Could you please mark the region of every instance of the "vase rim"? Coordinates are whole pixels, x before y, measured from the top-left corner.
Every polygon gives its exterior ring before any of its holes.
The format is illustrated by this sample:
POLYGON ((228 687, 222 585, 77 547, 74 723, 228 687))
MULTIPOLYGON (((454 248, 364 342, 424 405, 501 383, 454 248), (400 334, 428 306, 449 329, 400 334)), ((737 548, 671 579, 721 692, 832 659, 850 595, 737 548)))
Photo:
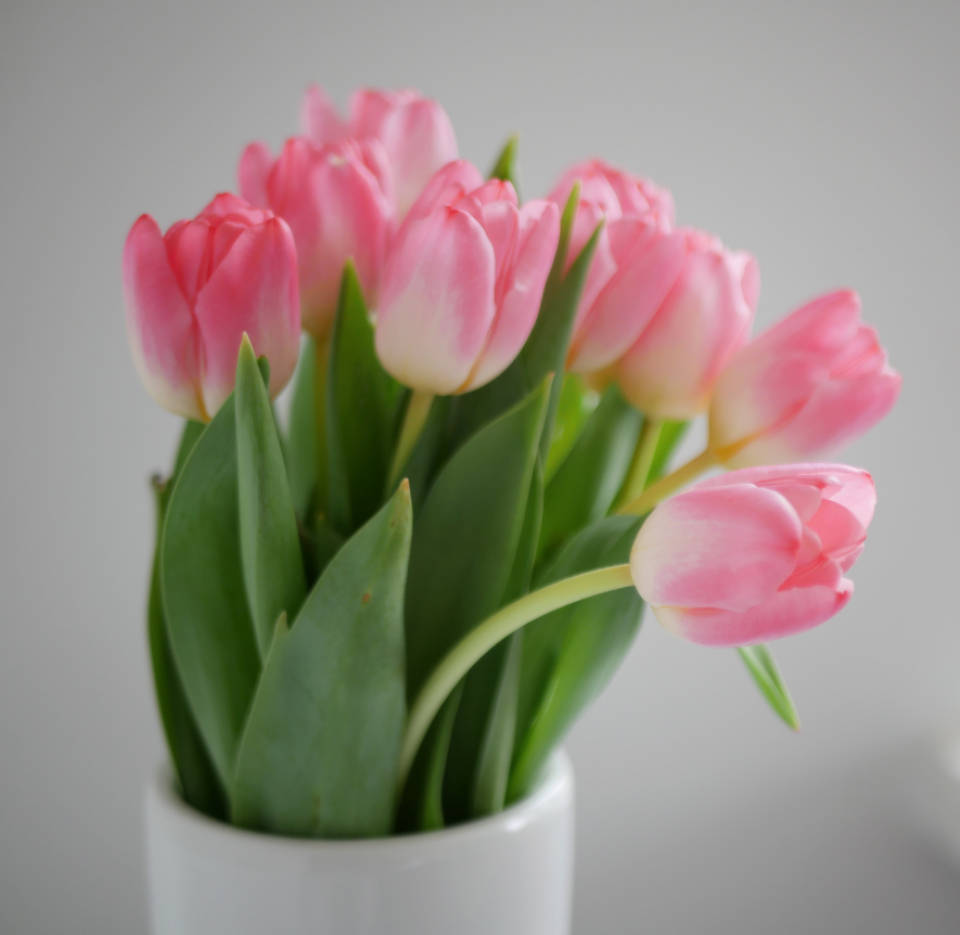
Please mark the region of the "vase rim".
POLYGON ((425 846, 442 848, 469 839, 518 833, 544 817, 569 806, 573 796, 573 767, 565 750, 559 749, 552 754, 534 791, 498 813, 440 829, 363 838, 332 838, 289 836, 239 827, 209 816, 185 802, 180 794, 169 764, 165 762, 155 772, 147 793, 153 807, 166 812, 169 820, 192 828, 193 832, 239 846, 245 843, 258 848, 311 849, 318 854, 334 851, 342 857, 347 851, 358 852, 387 849, 395 855, 406 849, 421 849, 425 846))

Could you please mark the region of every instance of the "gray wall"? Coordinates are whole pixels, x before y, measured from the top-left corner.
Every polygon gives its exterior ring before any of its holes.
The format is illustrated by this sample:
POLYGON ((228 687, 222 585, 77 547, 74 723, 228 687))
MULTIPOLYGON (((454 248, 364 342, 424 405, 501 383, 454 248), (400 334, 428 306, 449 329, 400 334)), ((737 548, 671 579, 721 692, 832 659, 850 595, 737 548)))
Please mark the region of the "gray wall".
POLYGON ((567 161, 597 152, 673 188, 680 217, 757 253, 763 276, 761 325, 815 293, 844 283, 857 287, 906 381, 895 415, 844 455, 874 471, 881 502, 850 608, 829 625, 776 647, 805 719, 802 734, 790 736, 762 706, 732 653, 686 646, 649 623, 612 687, 576 728, 571 744, 579 776, 578 932, 956 932, 960 926, 960 880, 899 814, 910 780, 910 745, 960 720, 960 629, 957 618, 957 276, 958 10, 956 3, 756 4, 518 3, 340 3, 51 3, 3 0, 0 12, 0 298, 4 340, 0 544, 0 928, 4 933, 132 933, 144 931, 140 804, 143 781, 163 755, 150 692, 142 619, 151 522, 146 476, 168 459, 177 424, 142 392, 128 357, 122 323, 118 260, 127 225, 146 209, 164 224, 197 210, 214 191, 231 186, 235 157, 250 137, 278 142, 294 129, 301 88, 318 79, 342 100, 356 83, 417 86, 443 99, 457 126, 463 152, 485 166, 509 131, 520 130, 526 193, 541 193, 567 161))

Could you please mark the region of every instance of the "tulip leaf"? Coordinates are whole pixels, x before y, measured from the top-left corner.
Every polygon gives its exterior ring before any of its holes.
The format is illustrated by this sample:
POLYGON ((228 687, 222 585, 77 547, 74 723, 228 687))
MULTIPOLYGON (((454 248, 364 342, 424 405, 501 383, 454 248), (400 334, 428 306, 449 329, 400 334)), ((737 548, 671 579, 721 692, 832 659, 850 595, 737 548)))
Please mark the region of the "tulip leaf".
POLYGON ((381 366, 374 346, 374 333, 354 266, 348 262, 342 278, 337 315, 331 340, 331 353, 326 397, 329 471, 329 514, 334 527, 343 533, 349 533, 369 519, 382 503, 405 391, 381 366))
POLYGON ((462 682, 452 692, 431 725, 416 756, 402 794, 396 826, 396 830, 402 832, 438 830, 446 824, 443 801, 443 788, 451 737, 462 694, 463 686, 462 682))
POLYGON ((510 182, 519 196, 519 188, 516 171, 516 163, 518 144, 518 137, 515 133, 506 142, 500 152, 489 175, 490 179, 498 179, 510 182))
POLYGON ((585 424, 598 405, 599 397, 597 393, 587 388, 581 377, 572 373, 565 373, 558 401, 554 426, 544 469, 545 479, 549 482, 559 466, 564 460, 572 448, 585 424))
POLYGON ((291 618, 297 613, 306 593, 306 583, 296 517, 270 399, 249 339, 245 335, 238 355, 235 400, 240 547, 246 591, 261 655, 265 655, 271 641, 276 620, 284 611, 291 618))
POLYGON ((235 405, 232 394, 194 445, 176 481, 167 508, 160 548, 160 583, 164 615, 172 653, 189 706, 222 785, 228 789, 235 751, 260 670, 260 658, 253 622, 247 603, 240 544, 235 405))
MULTIPOLYGON (((522 633, 517 633, 492 649, 475 665, 463 683, 464 691, 454 731, 445 790, 446 810, 454 820, 464 820, 497 812, 504 807, 513 747, 515 742, 516 710, 519 687, 522 633)), ((502 603, 507 603, 529 590, 539 536, 543 505, 543 477, 539 461, 535 467, 520 539, 511 575, 502 603)))
POLYGON ((412 545, 406 605, 407 614, 408 688, 413 696, 437 662, 470 628, 502 605, 520 539, 550 385, 548 378, 522 401, 475 433, 440 470, 419 512, 412 545))
POLYGON ((385 506, 344 544, 318 580, 292 626, 278 625, 246 724, 234 775, 232 817, 236 824, 281 834, 335 837, 385 835, 392 829, 398 757, 405 719, 403 599, 411 535, 412 515, 408 484, 403 484, 385 506))
POLYGON ((647 485, 658 479, 666 473, 671 458, 675 450, 685 435, 691 423, 686 420, 667 420, 661 424, 659 436, 647 477, 647 485))
POLYGON ((480 817, 501 811, 505 805, 515 737, 518 699, 519 699, 522 651, 522 633, 516 633, 504 644, 500 678, 497 682, 486 729, 479 752, 477 769, 473 784, 471 817, 480 817))
POLYGON ((148 640, 155 691, 164 735, 183 798, 193 807, 214 817, 223 817, 225 813, 224 795, 186 699, 174 661, 164 618, 159 572, 160 536, 171 488, 189 453, 204 427, 201 423, 190 421, 185 424, 172 476, 165 483, 156 478, 153 483, 157 524, 157 538, 150 583, 147 614, 148 640))
POLYGON ((546 489, 543 524, 540 540, 540 555, 546 559, 578 530, 606 515, 622 484, 630 464, 643 420, 642 415, 624 399, 616 385, 608 388, 567 456, 557 469, 546 489))
MULTIPOLYGON (((524 796, 533 786, 549 755, 587 704, 605 687, 631 644, 641 621, 643 602, 633 588, 625 588, 578 602, 549 614, 525 628, 517 724, 517 739, 508 792, 509 802, 524 796)), ((600 520, 578 533, 563 549, 537 581, 538 586, 590 569, 626 562, 641 519, 629 516, 611 516, 600 520)))
POLYGON ((326 386, 326 370, 329 352, 329 341, 319 342, 308 335, 304 342, 293 381, 286 450, 286 459, 290 489, 297 515, 306 526, 311 525, 312 514, 326 510, 326 455, 325 404, 323 398, 326 386))
POLYGON ((750 646, 739 647, 737 651, 747 668, 757 687, 775 713, 792 729, 798 730, 800 726, 798 715, 792 699, 769 650, 762 643, 750 646))
MULTIPOLYGON (((527 395, 549 374, 562 374, 579 300, 600 232, 598 227, 568 269, 564 272, 573 220, 579 195, 576 186, 568 200, 562 216, 559 242, 551 270, 548 276, 537 320, 531 333, 518 355, 506 370, 489 384, 459 398, 456 418, 458 433, 455 441, 460 441, 527 395)), ((554 382, 548 404, 540 446, 541 454, 546 458, 562 383, 559 379, 554 382)))

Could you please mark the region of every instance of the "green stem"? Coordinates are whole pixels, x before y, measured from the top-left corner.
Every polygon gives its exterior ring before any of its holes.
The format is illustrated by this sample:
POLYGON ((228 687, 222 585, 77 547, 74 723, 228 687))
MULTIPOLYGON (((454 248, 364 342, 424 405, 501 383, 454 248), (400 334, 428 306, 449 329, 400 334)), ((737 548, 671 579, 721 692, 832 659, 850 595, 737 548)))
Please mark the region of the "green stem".
POLYGON ((617 501, 618 505, 628 503, 641 495, 646 487, 652 465, 663 426, 663 420, 648 417, 644 421, 627 475, 626 480, 617 501))
POLYGON ((565 578, 527 594, 501 609, 478 625, 450 650, 433 671, 420 690, 411 707, 402 743, 399 763, 398 790, 402 790, 421 743, 432 721, 450 694, 477 661, 501 641, 527 624, 553 611, 587 598, 633 585, 629 565, 623 564, 599 569, 565 578))
POLYGON ((388 478, 388 493, 392 492, 396 486, 425 424, 434 398, 434 394, 418 390, 413 390, 409 400, 397 442, 388 478))
POLYGON ((329 486, 329 474, 327 432, 327 397, 331 344, 331 339, 328 334, 326 337, 313 339, 315 359, 314 380, 314 412, 317 444, 316 483, 315 501, 321 512, 325 513, 327 509, 329 486))
POLYGON ((699 455, 651 485, 638 496, 617 508, 617 514, 628 514, 643 515, 652 510, 654 506, 716 464, 718 460, 714 452, 708 448, 699 455))

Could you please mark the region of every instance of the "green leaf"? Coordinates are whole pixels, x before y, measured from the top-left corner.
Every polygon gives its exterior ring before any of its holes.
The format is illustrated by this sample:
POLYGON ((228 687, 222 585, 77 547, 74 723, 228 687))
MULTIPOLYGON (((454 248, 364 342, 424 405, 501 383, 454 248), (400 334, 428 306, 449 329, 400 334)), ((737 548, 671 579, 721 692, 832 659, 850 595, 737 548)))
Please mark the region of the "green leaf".
POLYGON ((518 136, 514 134, 507 141, 499 154, 489 175, 490 179, 498 179, 510 182, 519 195, 519 187, 516 172, 516 160, 518 144, 518 136))
POLYGON ((153 484, 155 499, 157 528, 155 549, 147 608, 148 638, 154 685, 163 732, 184 799, 195 808, 214 817, 224 817, 225 801, 223 792, 186 700, 174 662, 164 619, 159 573, 160 535, 171 486, 204 427, 200 422, 185 423, 171 479, 164 483, 155 478, 153 484))
POLYGON ((769 650, 762 643, 750 646, 739 647, 737 651, 751 675, 757 687, 775 713, 792 729, 798 730, 800 726, 798 715, 792 699, 769 650))
POLYGON ((625 400, 616 386, 611 386, 604 394, 598 407, 589 419, 569 454, 557 470, 546 489, 543 525, 540 540, 540 555, 547 557, 578 530, 606 515, 620 488, 630 464, 644 417, 625 400))
POLYGON ((515 736, 523 641, 521 633, 516 633, 504 645, 502 673, 493 697, 487 727, 477 760, 477 769, 473 784, 471 815, 477 817, 493 814, 502 810, 505 804, 515 736))
MULTIPOLYGON (((453 735, 445 789, 446 811, 453 820, 459 821, 494 813, 503 808, 515 739, 516 711, 519 687, 522 633, 517 633, 487 653, 473 668, 463 683, 464 691, 453 735)), ((542 518, 544 485, 539 460, 535 467, 522 530, 513 569, 502 603, 507 603, 529 590, 542 518)))
POLYGON ((290 489, 297 515, 306 525, 310 525, 312 514, 326 510, 327 467, 324 393, 326 386, 326 371, 329 353, 329 341, 319 343, 308 335, 303 344, 297 369, 293 380, 286 451, 286 459, 290 489))
POLYGON ((661 423, 660 434, 651 464, 647 479, 647 486, 665 474, 671 457, 690 426, 690 421, 682 420, 668 420, 661 423))
POLYGON ((237 458, 234 399, 231 395, 193 447, 176 482, 167 509, 160 547, 160 577, 163 609, 173 656, 189 706, 222 785, 228 789, 235 751, 260 669, 260 658, 252 620, 246 601, 239 541, 237 458))
MULTIPOLYGON (((526 628, 524 633, 521 686, 517 726, 517 740, 507 799, 513 801, 527 793, 535 782, 549 755, 587 704, 605 687, 631 644, 641 621, 643 603, 634 589, 625 588, 579 602, 549 614, 526 628)), ((641 519, 629 516, 612 516, 600 520, 574 536, 536 584, 540 586, 583 571, 626 562, 641 519)))
POLYGON ((285 611, 290 618, 297 613, 306 593, 306 583, 296 517, 271 403, 250 341, 245 334, 238 356, 236 376, 235 400, 240 546, 245 586, 261 656, 266 654, 277 618, 285 611))
POLYGON ((292 627, 277 629, 253 702, 238 755, 233 788, 232 819, 239 825, 287 835, 370 836, 387 834, 392 828, 398 757, 405 719, 403 597, 410 543, 412 516, 408 485, 402 484, 390 501, 340 549, 314 587, 292 627))
POLYGON ((348 262, 343 274, 337 315, 333 330, 326 402, 327 410, 329 468, 329 514, 334 526, 344 533, 351 532, 376 512, 382 502, 405 391, 381 366, 374 346, 374 332, 353 265, 348 262))
POLYGON ((443 801, 443 785, 451 737, 463 689, 462 682, 450 695, 431 725, 416 756, 402 794, 396 828, 399 832, 438 830, 446 824, 443 801))
POLYGON ((472 436, 440 470, 419 512, 413 540, 407 598, 408 689, 412 698, 436 663, 470 628, 500 606, 508 584, 523 525, 527 498, 535 465, 550 380, 546 380, 526 398, 472 436))
POLYGON ((545 477, 548 482, 571 450, 585 424, 598 405, 599 395, 588 388, 577 374, 565 373, 558 401, 554 428, 547 455, 544 471, 545 477))
MULTIPOLYGON (((578 303, 600 232, 597 228, 565 274, 564 270, 574 215, 579 194, 576 186, 564 209, 558 248, 546 284, 536 324, 518 356, 502 374, 486 386, 458 398, 456 413, 457 432, 453 443, 458 443, 531 392, 548 374, 562 374, 578 303)), ((561 387, 560 379, 554 381, 548 404, 540 446, 541 455, 546 459, 561 387)))

